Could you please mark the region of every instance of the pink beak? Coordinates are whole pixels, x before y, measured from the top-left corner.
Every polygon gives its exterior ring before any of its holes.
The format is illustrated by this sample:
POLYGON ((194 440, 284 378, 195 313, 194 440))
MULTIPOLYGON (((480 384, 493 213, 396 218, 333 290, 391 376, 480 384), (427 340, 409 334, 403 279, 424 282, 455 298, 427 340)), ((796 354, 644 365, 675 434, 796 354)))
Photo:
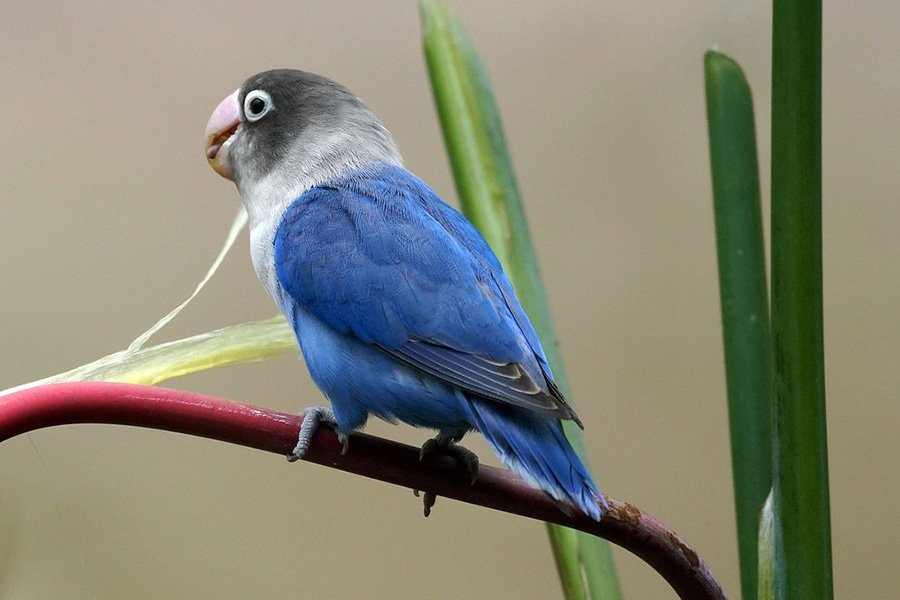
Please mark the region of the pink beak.
POLYGON ((215 109, 210 117, 206 127, 206 156, 212 168, 223 177, 233 181, 233 174, 229 157, 229 150, 235 134, 240 124, 240 107, 238 101, 239 90, 236 91, 221 101, 215 109))

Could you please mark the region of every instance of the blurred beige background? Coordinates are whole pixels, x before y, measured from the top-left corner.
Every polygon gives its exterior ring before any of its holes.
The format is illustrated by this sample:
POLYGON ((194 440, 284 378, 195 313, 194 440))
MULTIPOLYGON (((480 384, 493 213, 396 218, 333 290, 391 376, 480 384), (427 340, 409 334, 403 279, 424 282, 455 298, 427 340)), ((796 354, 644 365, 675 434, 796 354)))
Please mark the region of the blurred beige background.
MULTIPOLYGON (((705 557, 733 596, 738 590, 701 65, 704 50, 715 44, 743 63, 756 95, 763 178, 768 181, 770 4, 759 1, 470 2, 454 3, 490 69, 519 176, 596 478, 608 494, 637 503, 674 527, 705 557)), ((55 373, 120 349, 189 293, 212 259, 239 204, 235 189, 207 168, 202 131, 210 110, 249 74, 272 67, 295 66, 334 77, 362 95, 394 131, 411 169, 456 202, 421 56, 416 5, 412 2, 158 2, 142 7, 113 3, 21 3, 4 0, 0 12, 0 203, 0 389, 55 373)), ((444 500, 427 521, 410 491, 210 441, 130 428, 79 426, 41 431, 0 445, 0 597, 21 600, 56 598, 552 598, 560 595, 542 525, 444 500)), ((825 3, 824 142, 826 325, 835 576, 839 598, 889 598, 900 590, 897 365, 899 350, 900 173, 900 5, 884 0, 861 4, 825 3)), ((177 380, 168 384, 293 411, 321 399, 296 356, 239 366, 177 380)), ((208 289, 163 336, 169 339, 275 313, 253 276, 244 237, 208 289)), ((648 567, 616 551, 623 587, 629 599, 674 597, 648 567)), ((372 422, 368 431, 418 444, 426 433, 372 422)), ((481 442, 469 442, 488 462, 497 463, 481 442)))

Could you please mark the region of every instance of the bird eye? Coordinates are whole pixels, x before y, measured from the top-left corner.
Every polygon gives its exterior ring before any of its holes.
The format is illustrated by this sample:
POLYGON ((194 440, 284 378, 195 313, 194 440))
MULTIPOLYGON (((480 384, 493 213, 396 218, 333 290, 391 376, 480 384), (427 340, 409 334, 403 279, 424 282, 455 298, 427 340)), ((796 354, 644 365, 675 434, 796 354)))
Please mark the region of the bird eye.
POLYGON ((273 104, 271 96, 265 91, 257 89, 246 94, 244 101, 244 113, 248 121, 255 122, 259 120, 263 117, 273 108, 273 104))

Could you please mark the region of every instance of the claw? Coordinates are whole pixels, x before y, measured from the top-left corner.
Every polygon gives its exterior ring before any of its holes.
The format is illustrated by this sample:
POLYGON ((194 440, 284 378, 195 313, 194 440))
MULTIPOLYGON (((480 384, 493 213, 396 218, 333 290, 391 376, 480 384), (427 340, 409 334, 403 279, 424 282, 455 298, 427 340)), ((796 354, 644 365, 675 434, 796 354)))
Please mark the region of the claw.
POLYGON ((313 406, 303 410, 300 414, 303 418, 298 437, 297 445, 287 457, 289 462, 293 462, 304 457, 307 452, 313 436, 320 425, 324 423, 333 427, 342 446, 341 455, 345 455, 349 448, 349 436, 338 429, 333 410, 325 406, 313 406))
POLYGON ((336 429, 335 430, 338 439, 342 445, 341 456, 346 455, 349 449, 349 436, 340 431, 336 429))
POLYGON ((436 452, 440 447, 440 446, 436 438, 432 438, 425 441, 422 446, 420 452, 419 461, 423 460, 426 455, 436 452))
MULTIPOLYGON (((436 499, 436 495, 431 492, 425 492, 422 496, 423 499, 424 515, 426 518, 430 516, 432 507, 435 505, 436 499)), ((413 493, 415 497, 420 497, 420 491, 414 488, 413 493)))
POLYGON ((431 510, 435 504, 436 500, 436 495, 431 492, 425 492, 423 496, 423 513, 426 518, 430 516, 431 510))

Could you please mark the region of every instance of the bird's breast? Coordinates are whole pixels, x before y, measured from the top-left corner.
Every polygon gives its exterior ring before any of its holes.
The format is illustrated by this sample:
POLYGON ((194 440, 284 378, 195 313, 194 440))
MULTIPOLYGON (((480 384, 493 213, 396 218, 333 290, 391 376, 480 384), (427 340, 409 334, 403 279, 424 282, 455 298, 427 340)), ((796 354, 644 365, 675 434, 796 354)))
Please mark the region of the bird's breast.
POLYGON ((252 265, 259 280, 278 306, 282 307, 282 291, 275 268, 275 261, 274 238, 277 227, 277 223, 272 220, 251 225, 250 234, 250 248, 252 265))

